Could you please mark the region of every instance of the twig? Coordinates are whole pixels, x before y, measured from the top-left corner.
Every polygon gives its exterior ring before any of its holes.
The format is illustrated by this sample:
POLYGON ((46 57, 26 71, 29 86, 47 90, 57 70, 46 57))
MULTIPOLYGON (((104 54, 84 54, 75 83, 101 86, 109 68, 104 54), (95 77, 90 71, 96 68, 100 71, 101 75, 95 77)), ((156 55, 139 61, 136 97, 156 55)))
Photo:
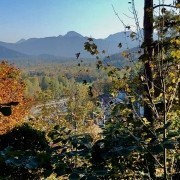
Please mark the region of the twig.
POLYGON ((160 7, 164 7, 164 6, 168 7, 177 8, 176 6, 170 5, 161 4, 154 6, 153 9, 160 7))
POLYGON ((131 19, 134 19, 134 17, 131 17, 127 15, 124 13, 123 13, 125 16, 131 19))
POLYGON ((114 6, 112 5, 113 10, 115 14, 118 18, 125 28, 126 28, 126 25, 119 16, 117 12, 115 10, 114 6))

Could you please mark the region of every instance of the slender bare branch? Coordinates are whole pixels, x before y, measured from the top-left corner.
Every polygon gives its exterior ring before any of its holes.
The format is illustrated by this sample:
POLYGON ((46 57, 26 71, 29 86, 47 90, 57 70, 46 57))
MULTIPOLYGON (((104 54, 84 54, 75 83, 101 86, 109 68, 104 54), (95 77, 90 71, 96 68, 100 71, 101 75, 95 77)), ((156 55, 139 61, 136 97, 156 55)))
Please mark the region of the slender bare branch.
POLYGON ((124 13, 123 13, 125 16, 131 19, 134 19, 134 17, 131 17, 124 13))
POLYGON ((177 7, 170 4, 171 5, 160 4, 153 7, 153 9, 155 9, 159 7, 168 7, 177 8, 177 7))
POLYGON ((113 10, 115 14, 118 18, 125 28, 126 28, 126 25, 119 16, 117 12, 115 10, 114 6, 112 5, 113 10))

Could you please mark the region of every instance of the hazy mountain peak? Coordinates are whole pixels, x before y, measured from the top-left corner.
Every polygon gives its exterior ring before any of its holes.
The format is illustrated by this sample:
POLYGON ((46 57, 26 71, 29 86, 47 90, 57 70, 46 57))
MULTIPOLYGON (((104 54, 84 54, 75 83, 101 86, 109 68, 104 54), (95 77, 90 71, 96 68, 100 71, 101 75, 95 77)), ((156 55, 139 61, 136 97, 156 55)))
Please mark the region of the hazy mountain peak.
MULTIPOLYGON (((16 51, 16 55, 17 57, 17 52, 27 55, 35 56, 42 55, 52 55, 58 57, 75 57, 76 52, 81 52, 81 57, 91 57, 90 53, 86 52, 84 49, 84 44, 87 38, 78 33, 74 31, 69 31, 66 35, 54 37, 34 38, 26 39, 28 40, 21 40, 17 43, 10 43, 0 42, 0 46, 16 51)), ((113 34, 108 37, 104 39, 94 39, 94 41, 97 45, 99 50, 104 50, 108 51, 108 54, 113 54, 126 49, 127 48, 126 43, 128 43, 130 49, 131 48, 136 47, 140 44, 139 43, 138 41, 132 41, 132 38, 128 37, 130 33, 131 32, 118 32, 120 33, 113 34), (123 48, 119 49, 118 44, 122 42, 122 47, 123 48)), ((0 55, 3 54, 3 57, 5 57, 4 53, 1 50, 0 55)), ((19 54, 19 56, 21 56, 22 57, 23 56, 19 54)))
POLYGON ((23 39, 21 39, 15 43, 21 43, 25 41, 26 41, 26 40, 22 38, 23 39))
POLYGON ((71 31, 67 32, 67 34, 63 37, 70 37, 68 38, 75 37, 84 37, 82 35, 74 31, 71 31))

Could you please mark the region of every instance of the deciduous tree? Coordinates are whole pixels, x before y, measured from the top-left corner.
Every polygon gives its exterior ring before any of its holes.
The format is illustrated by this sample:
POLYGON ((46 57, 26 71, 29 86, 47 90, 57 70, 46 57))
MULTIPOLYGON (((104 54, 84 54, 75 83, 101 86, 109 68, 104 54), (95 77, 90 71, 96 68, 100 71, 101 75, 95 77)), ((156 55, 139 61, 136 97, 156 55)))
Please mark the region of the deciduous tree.
POLYGON ((2 61, 1 63, 0 61, 0 106, 1 110, 0 117, 0 134, 2 134, 8 131, 14 127, 17 123, 21 123, 27 112, 28 108, 28 104, 24 96, 25 85, 21 78, 21 71, 17 68, 12 65, 11 65, 6 62, 2 61))

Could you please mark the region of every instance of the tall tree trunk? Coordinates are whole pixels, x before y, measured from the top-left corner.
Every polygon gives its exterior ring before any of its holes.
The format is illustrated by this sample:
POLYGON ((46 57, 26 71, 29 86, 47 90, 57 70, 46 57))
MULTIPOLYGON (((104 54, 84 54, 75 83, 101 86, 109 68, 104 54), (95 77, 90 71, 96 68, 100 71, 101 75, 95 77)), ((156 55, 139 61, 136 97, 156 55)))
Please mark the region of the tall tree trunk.
MULTIPOLYGON (((145 85, 144 89, 147 95, 151 102, 152 97, 150 95, 150 91, 153 87, 153 83, 152 72, 151 62, 153 59, 153 46, 152 48, 153 40, 153 0, 145 0, 144 3, 144 48, 144 54, 146 58, 145 59, 145 76, 148 82, 147 85, 145 85)), ((153 113, 150 107, 146 104, 145 106, 145 110, 144 114, 147 119, 151 124, 153 127, 153 113)))
MULTIPOLYGON (((153 0, 144 0, 144 55, 145 59, 144 66, 144 71, 147 82, 144 87, 145 97, 149 99, 150 102, 152 102, 152 97, 151 90, 153 87, 153 70, 151 66, 151 62, 153 61, 153 45, 152 47, 153 41, 153 0)), ((147 163, 149 173, 151 178, 153 179, 157 178, 155 176, 155 160, 153 160, 152 156, 149 152, 145 157, 146 161, 147 159, 148 165, 147 163)), ((152 129, 154 127, 153 112, 151 108, 150 108, 148 104, 145 104, 144 109, 144 116, 151 124, 152 129)))

